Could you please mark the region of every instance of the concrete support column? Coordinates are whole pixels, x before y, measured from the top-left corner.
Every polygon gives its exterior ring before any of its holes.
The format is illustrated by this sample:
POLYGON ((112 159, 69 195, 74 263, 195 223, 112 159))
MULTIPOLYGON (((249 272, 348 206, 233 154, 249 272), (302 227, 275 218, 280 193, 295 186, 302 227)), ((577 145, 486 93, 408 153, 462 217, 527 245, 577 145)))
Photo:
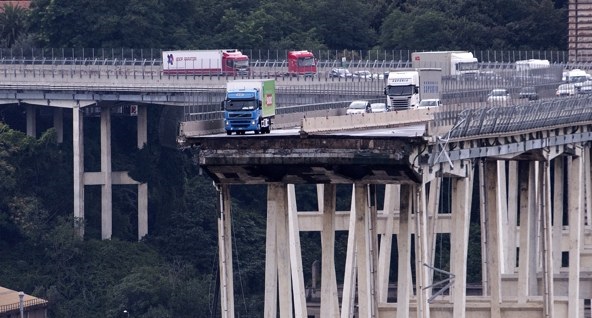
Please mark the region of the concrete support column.
POLYGON ((518 290, 518 303, 526 303, 530 296, 536 295, 537 291, 537 279, 536 275, 537 267, 537 223, 536 184, 536 171, 535 167, 539 163, 523 161, 519 163, 518 177, 520 197, 520 228, 518 290))
MULTIPOLYGON (((144 236, 148 234, 148 183, 143 183, 138 185, 138 240, 141 240, 144 236)), ((137 127, 137 148, 142 149, 147 142, 147 107, 143 105, 138 106, 137 127)))
POLYGON ((423 264, 427 264, 428 258, 427 228, 426 205, 426 201, 425 184, 423 183, 414 187, 415 193, 415 199, 414 206, 416 207, 415 214, 415 218, 416 230, 415 235, 416 280, 417 318, 430 318, 430 307, 428 301, 429 297, 428 290, 424 288, 428 286, 430 270, 423 264))
POLYGON ((497 163, 497 185, 497 209, 499 210, 498 217, 498 223, 500 227, 499 236, 498 238, 502 244, 499 251, 501 271, 504 274, 509 273, 508 268, 511 261, 508 256, 509 245, 514 243, 508 241, 507 234, 507 216, 508 212, 507 205, 507 192, 506 188, 507 184, 506 166, 506 162, 500 159, 497 163))
POLYGON ((110 107, 101 107, 101 121, 100 125, 101 145, 101 171, 102 175, 101 196, 101 235, 102 239, 111 239, 112 235, 112 181, 111 148, 111 114, 110 107))
POLYGON ((501 256, 502 243, 500 237, 503 230, 500 223, 500 214, 503 212, 498 209, 498 184, 499 180, 498 175, 498 167, 496 161, 485 160, 483 164, 484 166, 483 170, 486 177, 483 181, 485 189, 485 196, 480 199, 484 201, 485 213, 488 217, 488 220, 485 234, 487 238, 487 259, 489 272, 488 275, 488 280, 491 298, 491 318, 501 318, 501 310, 500 305, 502 300, 501 287, 501 278, 502 268, 501 263, 503 259, 501 256))
POLYGON ((452 273, 455 275, 452 292, 453 312, 452 316, 456 318, 466 318, 466 286, 467 264, 468 245, 471 209, 471 193, 473 180, 471 167, 466 167, 467 171, 467 178, 456 178, 452 179, 452 203, 453 207, 452 211, 453 227, 451 234, 451 263, 452 273))
POLYGON ((583 177, 582 174, 582 158, 578 156, 568 159, 568 180, 571 180, 568 184, 568 212, 569 234, 569 278, 568 282, 569 286, 568 297, 568 317, 578 317, 580 314, 580 304, 584 302, 580 300, 580 254, 582 243, 582 236, 583 218, 582 209, 580 205, 582 201, 582 194, 583 190, 581 186, 583 177))
POLYGON ((219 201, 220 209, 218 219, 218 238, 220 282, 221 308, 221 318, 234 318, 233 273, 232 255, 231 216, 231 202, 229 185, 223 184, 220 186, 219 201))
POLYGON ((305 289, 302 266, 301 250, 297 210, 295 191, 294 185, 289 183, 288 188, 288 229, 290 260, 290 265, 292 277, 294 308, 294 313, 296 317, 307 317, 307 311, 305 289))
POLYGON ((591 171, 592 165, 592 156, 591 152, 592 150, 590 146, 584 145, 582 153, 584 179, 585 197, 584 205, 585 209, 584 212, 586 228, 591 229, 592 227, 592 175, 591 171))
POLYGON ((400 187, 400 199, 401 205, 400 209, 399 228, 397 239, 398 247, 398 263, 397 298, 397 318, 409 318, 409 306, 411 294, 411 290, 409 287, 412 283, 411 269, 410 265, 411 259, 411 242, 409 226, 409 222, 411 211, 411 195, 410 191, 411 186, 403 183, 400 187))
POLYGON ((317 193, 319 209, 323 214, 323 223, 321 235, 322 253, 321 288, 321 304, 320 313, 321 317, 335 318, 339 318, 339 305, 336 279, 334 255, 335 235, 335 218, 336 196, 336 186, 333 184, 317 185, 317 193))
POLYGON ((63 108, 57 107, 56 106, 53 110, 53 125, 55 129, 56 133, 56 139, 57 143, 63 143, 64 130, 63 129, 63 108))
POLYGON ((374 257, 371 246, 372 242, 373 231, 370 224, 371 218, 368 201, 368 185, 364 184, 355 184, 354 187, 356 201, 355 206, 357 216, 355 228, 357 240, 356 243, 356 260, 358 283, 358 317, 364 317, 371 318, 376 311, 376 306, 374 300, 374 289, 372 260, 374 257))
POLYGON ((564 186, 563 182, 564 178, 564 156, 558 156, 553 160, 554 170, 553 195, 553 206, 552 231, 553 235, 552 244, 554 253, 553 262, 554 273, 558 274, 560 272, 562 255, 561 242, 563 225, 564 203, 563 205, 564 190, 564 186))
POLYGON ((488 231, 489 216, 486 212, 487 209, 486 202, 485 167, 484 160, 478 160, 479 182, 479 193, 480 201, 479 205, 480 211, 481 243, 482 271, 482 295, 485 296, 490 295, 488 256, 489 258, 488 237, 487 235, 488 231))
POLYGON ((35 106, 31 105, 26 105, 26 130, 27 136, 34 137, 36 137, 36 121, 37 109, 35 106))
POLYGON ((266 248, 265 271, 265 285, 264 318, 273 318, 277 317, 278 270, 277 257, 277 218, 278 213, 282 213, 284 209, 282 197, 282 186, 278 184, 269 184, 267 188, 267 211, 266 234, 266 248))
POLYGON ((74 199, 73 197, 74 205, 74 226, 76 232, 80 238, 84 238, 84 158, 84 147, 83 118, 81 110, 78 103, 75 104, 72 111, 73 119, 73 176, 74 180, 73 185, 74 199))
POLYGON ((359 212, 356 208, 356 194, 355 187, 353 187, 348 228, 348 234, 347 251, 345 263, 341 309, 341 318, 348 318, 353 317, 354 309, 356 278, 356 243, 357 241, 356 222, 359 212))
POLYGON ((386 215, 385 227, 385 231, 380 238, 380 245, 378 267, 377 287, 378 301, 382 303, 387 303, 389 280, 389 273, 392 250, 392 243, 394 220, 394 213, 400 213, 400 190, 401 186, 397 184, 387 184, 385 187, 385 191, 384 206, 383 210, 386 215))
POLYGON ((548 161, 544 161, 540 170, 540 180, 539 184, 541 188, 539 193, 541 194, 540 209, 541 214, 542 242, 543 272, 543 295, 544 311, 545 317, 554 318, 554 301, 553 258, 551 212, 552 214, 551 202, 550 165, 548 161))
POLYGON ((507 205, 507 210, 505 226, 503 226, 507 229, 505 235, 508 243, 506 247, 507 248, 506 255, 507 262, 506 263, 506 273, 512 274, 516 272, 517 246, 517 229, 518 207, 518 161, 509 161, 508 164, 507 205))
MULTIPOLYGON (((438 221, 441 190, 442 178, 433 178, 429 183, 430 188, 428 202, 426 211, 428 220, 427 221, 427 238, 430 245, 428 249, 428 258, 430 266, 434 266, 436 243, 437 238, 436 225, 438 221)), ((432 285, 433 279, 433 275, 428 276, 428 285, 432 285)), ((429 288, 428 294, 432 294, 432 288, 429 288)))
POLYGON ((290 241, 288 231, 289 225, 288 216, 289 212, 288 205, 288 194, 286 184, 273 189, 276 194, 275 199, 278 200, 277 204, 278 209, 277 220, 277 249, 278 277, 280 317, 283 318, 293 318, 293 307, 292 284, 290 254, 290 241))

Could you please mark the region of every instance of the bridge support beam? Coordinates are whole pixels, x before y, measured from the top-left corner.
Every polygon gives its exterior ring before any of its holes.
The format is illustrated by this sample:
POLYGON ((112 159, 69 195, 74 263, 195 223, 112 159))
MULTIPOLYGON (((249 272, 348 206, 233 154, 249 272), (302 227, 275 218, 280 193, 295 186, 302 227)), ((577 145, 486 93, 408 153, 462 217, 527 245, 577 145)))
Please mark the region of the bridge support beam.
POLYGON ((62 108, 57 107, 53 109, 53 125, 55 129, 56 133, 56 139, 57 143, 63 143, 64 134, 63 121, 63 108, 62 108))
POLYGON ((37 109, 35 106, 31 105, 26 105, 26 134, 31 137, 36 137, 36 124, 37 109))
POLYGON ((541 196, 540 208, 541 218, 541 226, 542 234, 541 239, 543 266, 543 298, 544 310, 545 317, 554 318, 554 289, 553 260, 552 229, 551 216, 552 210, 551 201, 550 164, 548 160, 541 163, 542 168, 539 172, 541 182, 539 182, 540 188, 539 193, 541 196))
POLYGON ((482 176, 488 176, 480 181, 484 183, 485 195, 482 199, 485 203, 486 226, 485 233, 486 237, 487 255, 487 267, 488 272, 483 273, 483 275, 488 275, 488 282, 491 308, 490 311, 491 318, 501 318, 501 309, 502 295, 501 278, 503 257, 501 255, 502 243, 500 239, 500 234, 503 230, 500 223, 500 211, 498 205, 498 181, 499 183, 497 161, 485 160, 482 162, 483 170, 482 176))
POLYGON ((582 239, 584 219, 581 207, 583 202, 582 175, 582 164, 581 149, 577 149, 576 157, 568 158, 567 171, 569 183, 568 188, 568 212, 569 234, 569 281, 568 304, 568 317, 577 317, 581 315, 580 310, 580 281, 581 259, 580 253, 582 244, 582 239))
MULTIPOLYGON (((73 111, 73 160, 74 188, 74 214, 76 231, 80 238, 84 238, 84 185, 101 185, 101 239, 112 239, 112 185, 137 185, 138 208, 137 213, 138 241, 148 234, 148 185, 134 180, 128 175, 127 171, 112 171, 111 162, 111 112, 108 106, 101 107, 100 133, 101 137, 101 172, 84 172, 84 132, 83 125, 84 121, 80 103, 76 102, 72 107, 73 111)), ((137 126, 137 148, 142 148, 147 142, 147 107, 141 105, 138 109, 137 126)))
POLYGON ((83 123, 84 123, 82 111, 78 102, 73 107, 72 111, 73 119, 73 174, 74 182, 73 186, 74 196, 73 200, 74 202, 74 217, 75 229, 78 235, 82 239, 84 236, 84 187, 85 183, 84 178, 84 134, 83 123))
POLYGON ((456 318, 466 318, 466 299, 467 267, 468 249, 471 209, 471 193, 473 181, 473 174, 471 164, 465 164, 466 174, 466 178, 454 178, 451 180, 452 184, 452 210, 453 228, 451 232, 451 271, 454 276, 451 298, 453 305, 453 312, 452 316, 456 318))
POLYGON ((100 123, 101 165, 102 182, 101 187, 101 239, 111 239, 112 235, 112 172, 111 149, 111 107, 101 107, 100 123))
POLYGON ((218 238, 219 260, 220 284, 221 306, 221 318, 235 318, 234 314, 233 273, 232 254, 231 201, 229 185, 221 184, 219 192, 218 238))
POLYGON ((336 196, 336 186, 333 184, 317 185, 318 211, 322 211, 323 217, 322 216, 323 223, 321 235, 322 258, 321 285, 321 307, 320 309, 321 317, 335 318, 339 318, 339 306, 337 284, 336 279, 334 254, 335 236, 335 218, 336 196))
POLYGON ((411 211, 411 186, 403 183, 400 187, 400 200, 401 204, 399 222, 399 229, 397 237, 398 249, 398 269, 397 292, 397 318, 405 318, 410 317, 410 300, 412 291, 411 258, 411 246, 410 227, 409 223, 411 211))
POLYGON ((520 203, 520 230, 518 284, 518 303, 526 303, 531 296, 535 296, 537 292, 537 279, 536 275, 537 269, 537 230, 536 181, 538 162, 533 162, 521 161, 519 164, 518 176, 520 203))
MULTIPOLYGON (((141 240, 144 236, 148 234, 148 183, 139 183, 138 186, 138 231, 138 240, 141 240)), ((148 130, 147 126, 148 120, 148 110, 146 105, 138 105, 137 126, 137 145, 138 149, 142 149, 146 145, 148 137, 148 130)))

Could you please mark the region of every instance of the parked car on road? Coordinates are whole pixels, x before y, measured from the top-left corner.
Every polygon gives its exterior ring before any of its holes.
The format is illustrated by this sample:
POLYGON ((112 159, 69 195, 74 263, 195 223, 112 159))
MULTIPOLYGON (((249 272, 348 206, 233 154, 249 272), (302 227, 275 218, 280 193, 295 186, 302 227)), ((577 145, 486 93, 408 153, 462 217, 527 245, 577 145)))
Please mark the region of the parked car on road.
POLYGON ((529 100, 538 100, 538 98, 539 98, 535 87, 527 86, 529 87, 524 87, 520 90, 519 95, 518 97, 522 99, 526 98, 529 100))
POLYGON ((371 103, 370 106, 370 112, 373 113, 379 113, 388 112, 389 110, 386 104, 387 103, 371 103))
POLYGON ((487 103, 491 105, 498 106, 503 106, 508 105, 511 101, 511 97, 509 91, 506 89, 493 89, 488 95, 487 99, 487 103))
POLYGON ((346 68, 335 68, 331 70, 328 75, 331 78, 349 78, 353 77, 353 74, 346 68))
POLYGON ((371 107, 370 102, 362 100, 356 100, 351 102, 349 106, 347 107, 346 114, 359 114, 368 113, 371 111, 371 107))

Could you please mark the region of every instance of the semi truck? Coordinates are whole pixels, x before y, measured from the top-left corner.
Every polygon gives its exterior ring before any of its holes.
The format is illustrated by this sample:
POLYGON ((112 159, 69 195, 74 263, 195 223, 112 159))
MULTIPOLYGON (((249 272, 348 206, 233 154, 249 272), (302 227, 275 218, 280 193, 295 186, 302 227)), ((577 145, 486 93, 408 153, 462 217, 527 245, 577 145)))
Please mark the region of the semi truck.
POLYGON ((317 72, 317 67, 316 60, 312 52, 303 50, 301 51, 289 51, 287 56, 288 64, 288 76, 314 76, 317 72))
POLYGON ((169 75, 212 75, 235 76, 247 76, 250 74, 249 57, 238 50, 234 49, 225 49, 221 50, 192 50, 162 51, 162 61, 163 73, 169 75))
POLYGON ((442 70, 438 68, 423 68, 414 70, 400 71, 389 72, 387 81, 387 85, 384 90, 386 97, 386 101, 387 107, 391 110, 398 110, 412 108, 416 108, 422 99, 440 99, 441 84, 442 78, 442 70))
POLYGON ((440 68, 442 71, 442 76, 448 76, 465 79, 476 79, 479 74, 479 67, 478 60, 471 52, 465 51, 432 51, 428 52, 413 52, 411 57, 412 59, 412 68, 440 68))
POLYGON ((224 128, 228 136, 234 133, 241 135, 248 131, 252 131, 256 134, 263 133, 270 133, 273 119, 276 113, 275 79, 246 79, 244 80, 238 80, 228 81, 226 87, 226 95, 221 104, 222 109, 224 112, 224 128))

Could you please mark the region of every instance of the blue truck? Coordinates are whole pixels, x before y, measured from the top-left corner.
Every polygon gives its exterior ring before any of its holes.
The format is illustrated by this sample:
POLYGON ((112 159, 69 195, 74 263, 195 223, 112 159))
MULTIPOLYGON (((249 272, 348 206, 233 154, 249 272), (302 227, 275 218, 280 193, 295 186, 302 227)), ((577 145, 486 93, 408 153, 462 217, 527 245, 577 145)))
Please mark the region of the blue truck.
POLYGON ((224 101, 222 101, 221 106, 224 111, 224 128, 228 136, 234 132, 238 135, 242 135, 249 131, 253 131, 255 134, 264 133, 270 133, 271 129, 272 121, 276 113, 275 84, 275 80, 271 79, 248 79, 244 80, 235 80, 227 82, 226 95, 224 101))

